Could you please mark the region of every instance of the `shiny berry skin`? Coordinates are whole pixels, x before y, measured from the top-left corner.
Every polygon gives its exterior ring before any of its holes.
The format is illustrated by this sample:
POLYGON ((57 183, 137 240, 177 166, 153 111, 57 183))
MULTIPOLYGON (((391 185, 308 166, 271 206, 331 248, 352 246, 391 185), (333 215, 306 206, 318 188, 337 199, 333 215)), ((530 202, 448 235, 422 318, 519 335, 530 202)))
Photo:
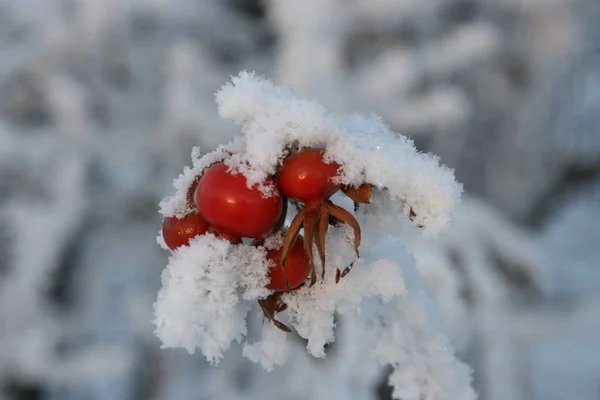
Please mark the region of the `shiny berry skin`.
POLYGON ((228 171, 229 167, 224 162, 220 162, 213 165, 206 170, 198 183, 195 193, 195 200, 200 213, 215 229, 226 234, 238 237, 256 238, 265 235, 274 227, 280 216, 282 208, 282 197, 273 180, 269 178, 263 183, 273 187, 274 194, 267 198, 263 197, 261 191, 255 187, 249 189, 246 185, 247 180, 242 173, 234 174, 228 171))
POLYGON ((167 246, 172 250, 174 250, 179 247, 189 245, 190 239, 203 234, 208 230, 209 224, 204 220, 200 214, 196 213, 191 213, 180 219, 176 217, 167 217, 163 220, 162 231, 163 238, 167 246))
POLYGON ((324 149, 311 149, 294 154, 287 158, 282 164, 278 172, 278 181, 281 190, 287 197, 307 203, 324 200, 340 189, 341 185, 333 183, 331 180, 337 176, 340 165, 334 162, 328 164, 323 160, 324 149))
POLYGON ((296 288, 304 282, 310 273, 311 269, 308 257, 305 252, 302 237, 298 236, 287 257, 284 267, 289 279, 290 287, 287 287, 286 278, 281 266, 281 249, 267 251, 267 259, 271 261, 273 265, 269 268, 268 273, 269 282, 265 288, 276 291, 284 291, 296 288))

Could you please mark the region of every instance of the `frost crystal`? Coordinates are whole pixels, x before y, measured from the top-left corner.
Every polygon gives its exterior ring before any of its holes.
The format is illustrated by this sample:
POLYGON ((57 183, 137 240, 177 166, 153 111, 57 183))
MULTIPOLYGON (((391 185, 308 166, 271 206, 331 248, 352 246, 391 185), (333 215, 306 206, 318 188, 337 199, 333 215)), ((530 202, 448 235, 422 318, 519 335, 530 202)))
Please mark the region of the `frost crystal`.
MULTIPOLYGON (((426 236, 439 233, 445 228, 452 210, 457 206, 462 189, 450 169, 440 165, 437 157, 419 153, 409 139, 391 131, 376 117, 337 115, 317 103, 296 98, 290 90, 276 86, 253 74, 243 72, 216 94, 220 117, 237 122, 243 134, 233 142, 201 157, 197 148, 192 152, 193 165, 175 180, 176 194, 161 202, 161 213, 166 216, 182 216, 191 211, 188 199, 190 187, 207 166, 224 159, 234 172, 245 174, 249 187, 256 185, 268 197, 272 188, 262 184, 266 178, 275 175, 279 163, 289 154, 289 146, 325 147, 325 159, 341 164, 340 184, 354 186, 367 182, 374 186, 373 200, 354 214, 361 222, 363 238, 358 259, 352 246, 352 229, 344 224, 331 227, 326 234, 326 273, 312 288, 307 285, 281 294, 281 301, 287 305, 287 311, 276 316, 296 333, 283 333, 266 321, 260 339, 246 338, 246 318, 256 300, 269 296, 267 272, 270 265, 265 250, 279 248, 282 242, 281 235, 270 236, 261 246, 234 245, 211 234, 194 238, 190 244, 173 252, 162 277, 163 285, 155 304, 156 334, 166 347, 181 347, 193 353, 198 348, 211 363, 219 362, 233 341, 243 342, 243 355, 270 371, 290 360, 290 334, 306 339, 308 353, 317 358, 326 358, 326 345, 335 341, 337 317, 347 319, 364 340, 354 345, 369 349, 374 359, 395 369, 389 378, 396 398, 407 400, 475 400, 468 368, 454 357, 452 349, 442 331, 436 308, 422 288, 413 260, 399 244, 401 221, 412 221, 426 236), (336 284, 336 269, 351 271, 336 284)), ((334 196, 333 201, 351 212, 350 203, 334 196)), ((317 270, 321 268, 319 260, 314 259, 317 270)))
POLYGON ((192 240, 189 246, 184 246, 175 251, 170 258, 168 266, 163 272, 162 279, 163 286, 159 293, 155 306, 156 335, 163 341, 163 347, 182 347, 192 354, 198 347, 211 363, 218 362, 234 340, 239 342, 246 333, 245 317, 250 308, 248 303, 242 302, 238 294, 238 287, 243 289, 242 299, 253 300, 268 295, 266 273, 268 266, 264 251, 256 247, 232 245, 228 242, 213 235, 208 234, 192 240))

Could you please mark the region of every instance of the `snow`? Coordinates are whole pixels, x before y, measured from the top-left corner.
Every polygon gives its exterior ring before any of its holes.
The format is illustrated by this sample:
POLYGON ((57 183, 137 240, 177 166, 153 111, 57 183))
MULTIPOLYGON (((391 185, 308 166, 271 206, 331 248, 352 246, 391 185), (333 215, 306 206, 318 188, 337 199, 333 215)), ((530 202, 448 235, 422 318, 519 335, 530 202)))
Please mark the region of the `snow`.
MULTIPOLYGON (((288 145, 325 147, 325 161, 335 161, 342 166, 337 182, 347 185, 373 184, 376 195, 375 207, 371 210, 368 204, 358 216, 366 221, 359 259, 352 246, 353 229, 345 225, 329 229, 326 238, 326 271, 313 287, 306 286, 281 294, 281 301, 287 305, 287 311, 276 316, 306 341, 306 351, 315 358, 326 358, 326 345, 335 342, 336 315, 355 319, 357 328, 369 332, 361 346, 371 350, 375 359, 394 368, 389 381, 394 388, 394 397, 406 400, 474 400, 469 368, 454 357, 454 351, 443 334, 435 305, 424 292, 412 261, 393 239, 378 228, 387 216, 404 213, 404 220, 413 219, 427 237, 437 234, 446 227, 452 211, 458 204, 462 190, 450 169, 440 165, 437 157, 417 152, 411 140, 391 131, 377 116, 344 115, 331 112, 316 102, 296 98, 289 89, 279 87, 252 73, 242 72, 217 92, 216 99, 221 117, 232 120, 240 126, 242 134, 231 143, 199 158, 197 148, 192 153, 193 165, 175 180, 176 194, 161 201, 161 214, 186 213, 186 195, 191 185, 208 165, 223 159, 233 172, 245 174, 248 187, 257 186, 268 197, 276 188, 262 183, 274 175, 280 162, 289 154, 288 145), (351 267, 351 271, 336 284, 336 271, 351 267)), ((162 276, 162 285, 155 304, 156 334, 164 347, 181 347, 192 353, 199 349, 210 363, 219 363, 233 342, 243 342, 242 354, 268 371, 286 363, 290 357, 289 336, 266 322, 258 341, 243 340, 247 333, 246 318, 255 300, 268 296, 266 272, 269 266, 265 249, 277 248, 283 242, 280 233, 268 238, 263 246, 234 245, 210 233, 193 239, 190 244, 174 251, 162 276)))
POLYGON ((218 363, 233 340, 240 342, 246 332, 245 317, 250 308, 248 304, 240 301, 237 290, 240 285, 246 288, 243 297, 249 300, 268 295, 266 274, 269 264, 266 259, 266 253, 258 248, 248 246, 234 245, 209 233, 191 240, 190 245, 179 248, 170 257, 168 267, 163 271, 162 280, 163 285, 158 295, 155 306, 155 315, 156 333, 165 348, 180 347, 193 354, 198 347, 210 363, 218 363))
POLYGON ((268 372, 272 372, 275 366, 280 366, 284 364, 288 361, 290 352, 289 347, 288 334, 275 327, 274 325, 267 323, 263 325, 261 340, 251 344, 247 342, 243 348, 243 355, 254 363, 258 363, 268 372))
POLYGON ((433 235, 442 231, 448 222, 449 216, 459 202, 462 186, 457 183, 451 170, 440 165, 437 157, 417 152, 412 141, 406 137, 393 132, 376 116, 344 115, 335 114, 316 102, 296 98, 290 90, 276 86, 266 80, 251 73, 242 72, 216 94, 221 118, 229 119, 240 125, 245 141, 245 152, 234 155, 226 162, 244 173, 250 184, 258 184, 274 173, 277 165, 285 155, 285 146, 297 141, 300 146, 312 147, 322 145, 326 147, 326 157, 343 165, 339 182, 348 185, 360 185, 366 181, 386 190, 408 216, 411 207, 416 214, 415 225, 422 225, 425 233, 433 235))
MULTIPOLYGON (((256 70, 301 95, 343 112, 378 113, 391 128, 414 139, 418 148, 438 154, 479 201, 463 197, 446 231, 431 241, 412 228, 402 205, 378 190, 368 210, 362 206, 357 216, 365 232, 394 235, 394 248, 407 246, 398 271, 409 299, 413 290, 405 270, 413 263, 422 285, 440 313, 443 329, 458 354, 473 367, 476 389, 485 400, 598 399, 598 310, 599 254, 593 240, 598 236, 598 198, 572 199, 574 186, 599 186, 580 174, 597 173, 598 143, 598 1, 533 0, 415 1, 275 0, 131 0, 126 1, 0 0, 0 88, 0 399, 35 397, 61 400, 188 399, 192 398, 241 399, 381 400, 389 369, 370 356, 372 339, 362 317, 382 313, 379 296, 368 297, 343 315, 334 314, 334 342, 325 346, 326 359, 314 359, 298 334, 279 336, 251 299, 263 288, 259 283, 235 291, 241 304, 254 304, 246 319, 247 334, 240 345, 234 340, 218 366, 210 366, 197 347, 195 357, 180 349, 160 349, 160 342, 153 334, 153 309, 161 274, 171 252, 161 250, 154 240, 163 216, 155 211, 160 198, 168 194, 179 198, 163 210, 166 216, 187 214, 184 180, 179 193, 170 185, 188 162, 192 145, 208 153, 240 132, 235 124, 220 119, 213 93, 241 69, 256 70), (550 299, 539 295, 548 269, 555 275, 550 299), (544 262, 535 260, 537 239, 543 239, 544 262), (259 343, 253 356, 243 358, 244 347, 259 343), (533 221, 536 231, 521 235, 533 221), (545 204, 556 208, 547 215, 545 204), (262 369, 272 361, 271 373, 262 369)), ((352 209, 342 194, 333 201, 352 209)), ((423 332, 422 343, 439 343, 423 332)), ((288 324, 289 312, 277 315, 288 324)), ((388 262, 401 254, 382 256, 388 262)), ((399 308, 394 298, 386 306, 399 308)))

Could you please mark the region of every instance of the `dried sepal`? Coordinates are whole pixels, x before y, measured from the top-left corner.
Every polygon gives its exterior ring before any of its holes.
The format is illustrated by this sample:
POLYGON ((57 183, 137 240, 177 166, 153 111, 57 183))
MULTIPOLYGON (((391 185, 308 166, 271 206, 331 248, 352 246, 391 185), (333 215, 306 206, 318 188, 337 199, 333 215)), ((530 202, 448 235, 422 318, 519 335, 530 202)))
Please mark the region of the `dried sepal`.
POLYGON ((368 183, 365 183, 359 186, 348 186, 342 189, 343 193, 356 203, 363 204, 370 204, 371 200, 372 185, 368 183))
POLYGON ((321 262, 322 270, 322 278, 323 280, 325 275, 326 257, 326 251, 325 240, 328 229, 329 223, 329 217, 327 207, 324 205, 320 208, 319 213, 318 226, 316 234, 316 243, 320 258, 321 262))
POLYGON ((193 210, 197 210, 197 205, 195 204, 194 195, 196 189, 202 175, 199 175, 194 178, 186 193, 186 204, 189 209, 193 210))
POLYGON ((274 293, 269 296, 263 299, 259 299, 258 303, 263 313, 264 317, 268 320, 275 326, 281 330, 285 332, 291 332, 290 328, 281 322, 275 319, 275 315, 280 312, 287 310, 287 305, 281 302, 279 293, 274 293))
POLYGON ((271 321, 275 327, 287 333, 291 333, 292 331, 288 326, 279 321, 275 319, 272 319, 271 321))
POLYGON ((361 240, 361 229, 359 224, 355 217, 349 212, 343 208, 332 203, 328 201, 327 205, 328 211, 331 215, 352 227, 354 232, 354 247, 357 257, 359 257, 359 248, 361 240))
POLYGON ((312 287, 316 282, 316 271, 314 263, 313 254, 313 242, 315 239, 315 235, 316 227, 318 220, 320 214, 318 209, 313 209, 307 210, 305 207, 304 214, 304 248, 305 252, 310 264, 311 272, 311 278, 309 287, 312 287))
POLYGON ((230 156, 230 157, 234 155, 234 151, 232 149, 228 148, 225 146, 223 146, 222 151, 230 156))
MULTIPOLYGON (((315 264, 313 256, 313 244, 316 245, 322 268, 321 278, 325 279, 326 257, 326 236, 329 225, 337 226, 343 223, 350 225, 354 233, 354 249, 358 258, 361 239, 361 229, 358 222, 352 213, 334 204, 327 198, 321 201, 308 203, 303 205, 293 200, 289 201, 297 208, 298 212, 292 222, 284 239, 284 243, 282 247, 282 267, 287 259, 288 254, 299 234, 300 229, 304 229, 303 245, 306 255, 309 260, 311 270, 309 287, 313 286, 317 280, 315 264)), ((345 187, 341 190, 354 202, 356 208, 358 204, 368 204, 371 200, 372 185, 367 182, 359 186, 345 187)), ((336 283, 343 276, 342 271, 336 270, 336 283)), ((308 149, 300 148, 300 152, 308 149)), ((344 275, 348 272, 344 270, 344 275)))
POLYGON ((340 279, 346 276, 351 270, 353 266, 353 263, 349 263, 351 264, 343 270, 337 269, 336 272, 335 282, 336 284, 339 283, 340 279))
POLYGON ((283 311, 287 310, 288 306, 287 304, 283 303, 281 303, 276 310, 277 313, 283 312, 283 311))
POLYGON ((281 262, 282 266, 284 265, 286 260, 293 245, 302 227, 304 220, 305 210, 301 210, 294 218, 291 223, 283 242, 282 249, 282 257, 281 262))
MULTIPOLYGON (((199 182, 203 175, 206 170, 215 164, 216 164, 222 161, 215 161, 203 167, 194 178, 192 182, 188 188, 186 194, 186 204, 189 209, 193 210, 197 210, 197 206, 194 197, 195 192, 199 182)), ((227 149, 222 149, 222 152, 226 154, 230 157, 234 155, 234 151, 227 149)))
POLYGON ((291 285, 289 277, 285 268, 283 264, 281 264, 280 267, 282 271, 285 278, 286 284, 286 290, 290 290, 291 289, 291 285))
POLYGON ((341 276, 342 278, 346 276, 351 270, 353 267, 353 262, 341 272, 341 276))

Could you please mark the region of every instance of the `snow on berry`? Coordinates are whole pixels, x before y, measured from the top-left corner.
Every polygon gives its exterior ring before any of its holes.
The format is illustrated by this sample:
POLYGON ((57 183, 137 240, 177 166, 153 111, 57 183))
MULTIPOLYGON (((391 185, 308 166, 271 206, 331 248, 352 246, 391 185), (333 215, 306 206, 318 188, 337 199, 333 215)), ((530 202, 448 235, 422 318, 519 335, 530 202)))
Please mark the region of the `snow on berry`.
POLYGON ((197 210, 198 206, 189 200, 195 184, 208 166, 224 161, 232 173, 243 173, 248 188, 257 187, 265 197, 281 196, 283 203, 281 215, 269 233, 250 242, 224 237, 213 227, 172 252, 162 278, 162 286, 155 304, 155 332, 165 347, 181 347, 192 353, 198 348, 211 363, 218 363, 233 341, 243 342, 243 355, 269 371, 290 360, 289 335, 298 335, 306 340, 308 353, 317 358, 326 357, 326 345, 334 341, 336 333, 335 315, 341 315, 352 320, 353 329, 364 331, 365 340, 355 344, 370 350, 376 361, 394 367, 388 383, 394 387, 394 397, 406 400, 475 400, 469 369, 456 359, 437 319, 437 310, 422 287, 409 252, 400 245, 408 221, 419 227, 426 236, 440 233, 446 226, 463 190, 450 169, 440 165, 437 157, 417 152, 411 140, 390 130, 376 117, 339 115, 314 102, 296 98, 289 89, 278 87, 253 74, 242 72, 216 94, 220 116, 239 124, 242 134, 231 143, 201 157, 197 148, 192 153, 193 165, 175 180, 176 194, 160 202, 161 214, 180 218, 197 210), (310 278, 297 287, 296 275, 284 276, 294 266, 285 264, 292 248, 297 252, 305 252, 310 264, 310 278), (258 313, 257 302, 264 316, 263 335, 257 342, 246 337, 246 317, 258 313), (289 166, 285 184, 272 185, 289 156, 304 153, 304 162, 289 166), (272 285, 269 269, 279 267, 277 291, 268 290, 272 285))
POLYGON ((342 165, 342 172, 338 182, 348 185, 358 185, 367 182, 387 191, 396 202, 399 209, 408 216, 411 209, 415 215, 413 219, 414 225, 422 226, 425 234, 434 235, 445 229, 450 214, 459 202, 462 186, 455 180, 453 172, 444 166, 440 166, 438 157, 417 152, 413 142, 406 137, 393 132, 376 116, 366 117, 358 115, 339 115, 312 101, 296 98, 289 89, 276 86, 266 80, 251 73, 242 72, 215 95, 221 117, 233 121, 240 126, 245 143, 245 150, 228 159, 227 163, 245 174, 251 184, 258 184, 275 173, 279 162, 285 157, 287 144, 297 142, 300 147, 326 146, 326 160, 335 161, 342 165))

